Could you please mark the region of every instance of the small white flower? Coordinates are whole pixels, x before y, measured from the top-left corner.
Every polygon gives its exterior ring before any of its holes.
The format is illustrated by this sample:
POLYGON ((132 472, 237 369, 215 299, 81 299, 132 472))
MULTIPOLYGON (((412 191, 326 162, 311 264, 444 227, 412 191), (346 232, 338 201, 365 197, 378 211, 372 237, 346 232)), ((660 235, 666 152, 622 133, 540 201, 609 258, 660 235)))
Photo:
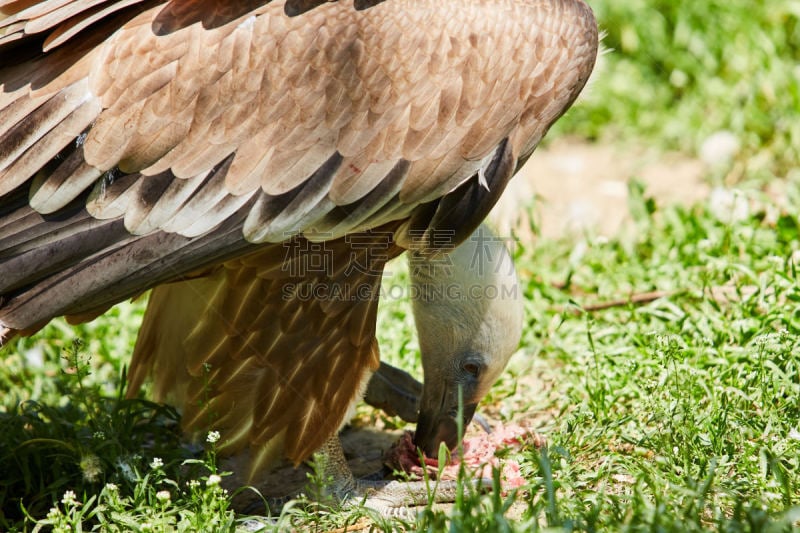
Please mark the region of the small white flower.
POLYGON ((685 87, 689 80, 689 76, 683 71, 679 69, 673 69, 669 76, 669 80, 670 84, 676 87, 680 88, 685 87))
POLYGON ((69 490, 64 493, 61 501, 64 505, 71 506, 77 504, 76 496, 73 490, 69 490))
POLYGON ((725 223, 729 223, 746 220, 750 214, 750 208, 748 200, 745 195, 741 191, 734 189, 726 189, 719 187, 712 190, 708 200, 711 213, 720 221, 725 223))
POLYGON ((799 432, 797 428, 793 428, 788 432, 788 437, 793 440, 800 440, 800 430, 799 432))
POLYGON ((118 490, 118 486, 116 484, 112 483, 108 483, 105 485, 105 489, 110 492, 113 492, 118 490))
POLYGON ((200 486, 200 482, 197 480, 192 479, 187 482, 187 486, 190 488, 196 488, 200 486))
POLYGON ((151 531, 153 530, 153 526, 152 524, 148 522, 143 522, 140 527, 141 531, 146 532, 151 531))
POLYGON ((156 493, 156 497, 159 501, 163 502, 167 502, 171 499, 171 495, 169 491, 167 490, 163 490, 156 493))
POLYGON ((84 479, 90 482, 94 482, 98 480, 103 473, 103 466, 99 457, 93 454, 87 454, 81 458, 80 465, 84 479))
POLYGON ((47 514, 47 518, 48 518, 52 520, 56 518, 61 514, 60 510, 56 507, 51 507, 47 514))
POLYGON ((210 487, 217 486, 221 482, 221 478, 219 475, 213 474, 208 477, 206 484, 206 485, 210 487))
POLYGON ((153 469, 157 469, 163 466, 163 463, 162 459, 158 457, 154 457, 150 463, 150 467, 153 469))
POLYGON ((207 436, 207 442, 213 444, 219 441, 220 437, 220 433, 217 431, 210 431, 207 436))
POLYGON ((99 440, 103 440, 105 439, 105 435, 104 432, 100 431, 96 431, 93 435, 93 438, 99 440))

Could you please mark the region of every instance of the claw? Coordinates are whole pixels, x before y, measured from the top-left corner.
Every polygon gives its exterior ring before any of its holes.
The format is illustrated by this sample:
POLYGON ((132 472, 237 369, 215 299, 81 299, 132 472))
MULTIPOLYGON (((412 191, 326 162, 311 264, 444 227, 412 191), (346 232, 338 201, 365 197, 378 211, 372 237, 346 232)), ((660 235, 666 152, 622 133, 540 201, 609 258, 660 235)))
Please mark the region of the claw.
POLYGON ((473 422, 477 424, 480 428, 484 430, 485 433, 490 434, 492 433, 492 429, 484 417, 477 413, 473 414, 473 422))
MULTIPOLYGON (((437 482, 413 481, 400 481, 378 482, 372 483, 359 481, 357 492, 362 493, 364 506, 377 512, 386 517, 414 518, 421 508, 431 503, 452 503, 456 501, 456 497, 459 490, 459 482, 452 480, 441 480, 437 482)), ((466 481, 461 484, 461 490, 465 490, 464 485, 471 485, 472 490, 484 492, 492 489, 492 479, 479 479, 466 481)))

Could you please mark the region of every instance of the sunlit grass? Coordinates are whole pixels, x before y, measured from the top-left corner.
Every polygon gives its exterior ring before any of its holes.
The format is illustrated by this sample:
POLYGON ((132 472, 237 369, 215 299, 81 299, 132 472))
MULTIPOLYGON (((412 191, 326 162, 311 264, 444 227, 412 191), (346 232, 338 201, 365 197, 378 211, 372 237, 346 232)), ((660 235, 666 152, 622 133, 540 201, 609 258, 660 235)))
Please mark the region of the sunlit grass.
POLYGON ((553 131, 575 133, 589 138, 650 144, 699 155, 707 138, 719 131, 730 131, 741 146, 732 167, 723 167, 728 180, 766 180, 795 174, 800 147, 800 74, 797 67, 800 56, 800 10, 793 0, 754 2, 746 0, 713 0, 702 2, 687 0, 589 0, 606 35, 603 42, 608 51, 580 105, 571 110, 553 131))

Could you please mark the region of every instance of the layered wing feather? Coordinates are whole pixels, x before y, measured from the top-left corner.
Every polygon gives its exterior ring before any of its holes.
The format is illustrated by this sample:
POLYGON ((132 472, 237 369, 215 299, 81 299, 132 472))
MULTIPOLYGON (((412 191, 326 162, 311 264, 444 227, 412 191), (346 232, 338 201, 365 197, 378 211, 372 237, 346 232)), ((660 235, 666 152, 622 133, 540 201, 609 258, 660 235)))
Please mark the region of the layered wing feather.
MULTIPOLYGON (((495 1, 451 2, 394 0, 358 11, 345 2, 328 3, 290 18, 283 3, 240 0, 231 4, 198 0, 137 5, 117 30, 96 44, 89 38, 1 70, 0 113, 10 118, 0 125, 0 196, 31 187, 31 207, 53 214, 92 188, 87 207, 90 216, 102 219, 122 218, 129 234, 144 237, 162 231, 191 239, 206 239, 209 231, 235 218, 244 220, 243 238, 251 242, 277 242, 321 225, 332 231, 331 239, 389 221, 387 212, 400 219, 452 192, 489 166, 504 139, 511 164, 488 197, 495 197, 520 159, 524 159, 585 82, 595 54, 596 34, 588 8, 572 0, 526 2, 495 1), (391 182, 392 197, 381 184, 391 182)), ((32 21, 66 9, 70 19, 92 11, 94 2, 35 3, 11 16, 32 21)), ((74 309, 67 306, 29 315, 35 323, 74 309)), ((32 286, 45 280, 38 266, 28 265, 25 282, 32 286)), ((0 309, 0 320, 18 329, 31 327, 0 309)), ((219 253, 207 245, 195 245, 195 252, 219 259, 219 253)), ((424 216, 416 216, 415 226, 425 225, 424 216)), ((186 270, 174 264, 176 277, 186 270)), ((133 295, 144 287, 129 287, 133 295)))
POLYGON ((255 472, 273 457, 285 455, 295 461, 303 460, 319 447, 327 436, 338 430, 367 370, 376 370, 379 360, 374 334, 376 310, 384 262, 403 251, 391 242, 392 232, 388 231, 358 234, 316 245, 300 237, 225 264, 202 278, 159 286, 152 293, 130 369, 131 386, 134 391, 150 372, 157 376, 155 392, 157 399, 179 399, 184 408, 183 419, 188 428, 197 430, 216 429, 223 435, 223 451, 237 451, 252 445, 256 459, 251 468, 255 472))

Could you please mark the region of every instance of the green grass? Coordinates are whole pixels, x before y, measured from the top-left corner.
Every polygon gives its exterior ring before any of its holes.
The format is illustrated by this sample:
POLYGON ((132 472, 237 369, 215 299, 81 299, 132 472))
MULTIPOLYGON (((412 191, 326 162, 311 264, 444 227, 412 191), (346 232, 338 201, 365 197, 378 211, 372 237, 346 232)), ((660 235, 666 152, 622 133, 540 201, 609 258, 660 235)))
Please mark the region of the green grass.
MULTIPOLYGON (((549 408, 555 415, 549 445, 559 504, 559 525, 591 531, 592 527, 671 530, 761 530, 759 524, 800 519, 798 475, 800 402, 800 292, 797 285, 797 218, 781 212, 773 222, 766 204, 744 220, 731 223, 717 219, 705 205, 689 208, 669 207, 638 220, 639 232, 627 239, 591 242, 582 256, 553 244, 536 250, 542 281, 531 281, 532 311, 539 325, 528 329, 528 344, 543 344, 537 363, 555 384, 549 408), (656 290, 673 294, 643 306, 624 305, 598 312, 580 312, 580 305, 656 290), (727 286, 730 303, 710 296, 711 290, 727 286), (555 291, 551 284, 569 279, 569 286, 555 291), (548 309, 538 314, 542 300, 551 302, 548 309)), ((535 472, 535 453, 529 460, 535 472)))
MULTIPOLYGON (((603 142, 642 143, 695 155, 711 133, 727 129, 742 147, 732 164, 708 171, 710 183, 742 185, 749 209, 740 217, 708 201, 691 206, 661 205, 634 183, 630 186, 633 223, 613 239, 542 240, 516 248, 517 264, 525 284, 527 322, 521 350, 487 399, 493 411, 506 420, 533 419, 549 441, 545 450, 528 447, 517 453, 528 486, 513 494, 467 492, 448 513, 428 506, 415 520, 397 521, 371 517, 384 530, 401 527, 409 531, 788 531, 800 526, 800 293, 798 287, 800 188, 796 165, 800 143, 798 64, 800 9, 797 2, 592 0, 610 49, 588 93, 550 135, 570 134, 603 142), (640 304, 625 303, 630 296, 658 292, 662 297, 640 304), (776 184, 782 192, 778 199, 759 191, 776 184), (617 302, 605 310, 591 310, 601 302, 617 302)), ((120 305, 95 322, 75 328, 57 320, 32 339, 21 339, 0 351, 0 531, 103 529, 113 531, 236 530, 249 518, 231 511, 231 495, 222 490, 213 442, 192 447, 179 445, 178 415, 171 407, 123 398, 123 379, 143 309, 143 302, 120 305)), ((378 336, 387 361, 421 374, 408 301, 383 302, 378 336)), ((292 504, 267 529, 297 528, 325 531, 357 522, 365 512, 292 504)), ((390 283, 405 284, 404 267, 396 265, 390 283)))
POLYGON ((710 135, 722 129, 732 132, 742 146, 733 168, 727 169, 730 180, 753 179, 765 180, 797 173, 796 164, 800 150, 800 76, 797 65, 800 58, 800 9, 794 0, 754 2, 747 0, 713 0, 702 2, 687 0, 589 0, 606 35, 603 44, 609 50, 580 105, 568 113, 554 131, 571 133, 595 139, 634 141, 696 154, 710 135))

